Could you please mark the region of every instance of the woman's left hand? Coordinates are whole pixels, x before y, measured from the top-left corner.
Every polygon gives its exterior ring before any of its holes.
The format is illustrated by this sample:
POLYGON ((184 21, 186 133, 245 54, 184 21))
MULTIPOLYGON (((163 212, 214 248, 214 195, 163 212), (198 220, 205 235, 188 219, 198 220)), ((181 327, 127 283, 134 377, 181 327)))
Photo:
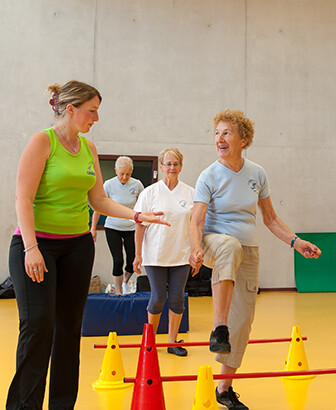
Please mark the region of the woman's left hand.
POLYGON ((139 276, 141 273, 142 259, 141 255, 140 257, 136 256, 135 257, 135 258, 133 262, 133 266, 134 272, 138 274, 139 276))
POLYGON ((96 242, 97 234, 96 229, 91 228, 91 231, 90 229, 94 242, 96 242))
POLYGON ((297 238, 294 243, 294 249, 295 249, 306 258, 313 258, 317 259, 321 254, 321 250, 315 245, 307 241, 305 241, 299 238, 297 238))
POLYGON ((161 224, 168 226, 172 226, 170 224, 163 219, 162 219, 159 217, 165 214, 162 212, 141 212, 138 217, 139 222, 145 222, 161 224))

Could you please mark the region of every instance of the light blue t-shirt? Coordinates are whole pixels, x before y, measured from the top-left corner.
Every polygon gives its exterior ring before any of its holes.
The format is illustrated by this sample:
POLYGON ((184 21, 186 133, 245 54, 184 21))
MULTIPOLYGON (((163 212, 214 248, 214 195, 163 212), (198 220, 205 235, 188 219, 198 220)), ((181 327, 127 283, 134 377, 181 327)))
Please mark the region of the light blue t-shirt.
MULTIPOLYGON (((143 184, 138 180, 131 177, 126 184, 122 184, 117 177, 115 177, 104 182, 104 189, 107 196, 112 199, 116 202, 125 206, 131 209, 133 209, 136 202, 140 193, 144 190, 143 184)), ((104 226, 108 228, 122 231, 126 231, 135 230, 135 222, 131 220, 124 219, 111 217, 107 217, 104 226)))
POLYGON ((268 186, 266 173, 262 167, 244 158, 244 164, 242 168, 239 172, 235 172, 225 166, 218 161, 212 164, 201 173, 196 184, 194 202, 202 202, 208 205, 205 222, 204 234, 211 233, 225 233, 235 237, 245 246, 258 246, 258 241, 256 223, 256 219, 257 205, 259 198, 264 199, 270 195, 270 191, 268 186))

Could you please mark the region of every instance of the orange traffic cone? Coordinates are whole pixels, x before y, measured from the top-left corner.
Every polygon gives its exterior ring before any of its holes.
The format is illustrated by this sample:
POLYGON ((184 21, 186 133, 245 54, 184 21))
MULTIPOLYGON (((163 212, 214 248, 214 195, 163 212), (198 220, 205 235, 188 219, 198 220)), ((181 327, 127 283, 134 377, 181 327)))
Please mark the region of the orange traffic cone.
POLYGON ((212 369, 210 365, 202 366, 202 364, 199 368, 197 380, 195 396, 192 408, 192 410, 218 410, 219 408, 216 398, 213 377, 212 369))
POLYGON ((121 355, 116 332, 114 332, 109 334, 108 341, 104 356, 101 370, 99 376, 98 380, 92 384, 93 389, 119 389, 131 387, 133 383, 124 383, 125 372, 123 367, 121 355))
MULTIPOLYGON (((292 331, 291 340, 288 351, 283 371, 294 371, 309 370, 309 368, 305 352, 301 334, 300 331, 299 326, 294 326, 292 331)), ((316 377, 313 375, 302 376, 284 376, 285 378, 300 379, 310 379, 316 377)))
POLYGON ((144 326, 142 342, 139 356, 136 379, 134 386, 132 401, 131 410, 165 410, 165 405, 162 384, 156 347, 152 324, 145 324, 144 326))

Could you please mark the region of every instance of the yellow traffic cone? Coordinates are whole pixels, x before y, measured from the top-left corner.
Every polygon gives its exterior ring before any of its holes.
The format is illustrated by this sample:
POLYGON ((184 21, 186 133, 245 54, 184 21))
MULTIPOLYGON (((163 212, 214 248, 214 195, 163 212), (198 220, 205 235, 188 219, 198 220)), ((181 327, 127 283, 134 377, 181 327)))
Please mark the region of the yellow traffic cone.
MULTIPOLYGON (((296 371, 309 370, 309 368, 305 352, 301 334, 300 331, 299 326, 294 326, 292 331, 291 340, 288 351, 283 371, 296 371)), ((303 376, 284 376, 285 378, 298 379, 310 379, 316 377, 313 375, 305 375, 303 376)))
POLYGON ((282 382, 284 385, 286 391, 287 405, 288 410, 304 410, 306 407, 308 392, 309 385, 313 379, 300 380, 296 380, 292 377, 288 377, 286 378, 282 378, 282 382))
POLYGON ((123 367, 121 355, 116 332, 114 332, 109 334, 108 341, 103 360, 102 367, 100 372, 99 377, 92 385, 93 389, 119 389, 131 387, 133 384, 124 382, 125 373, 123 367))
POLYGON ((205 366, 201 365, 199 368, 197 380, 195 396, 192 408, 192 410, 219 410, 216 398, 215 391, 212 369, 210 365, 205 366))

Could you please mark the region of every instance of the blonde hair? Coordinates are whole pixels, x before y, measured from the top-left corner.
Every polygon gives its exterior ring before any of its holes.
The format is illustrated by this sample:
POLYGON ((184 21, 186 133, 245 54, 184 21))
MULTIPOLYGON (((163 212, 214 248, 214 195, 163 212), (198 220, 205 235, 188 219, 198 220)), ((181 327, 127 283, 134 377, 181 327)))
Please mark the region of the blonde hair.
POLYGON ((82 82, 73 80, 61 85, 56 83, 48 86, 47 91, 52 94, 52 98, 49 102, 53 109, 55 114, 55 118, 62 118, 65 114, 67 105, 71 104, 77 108, 87 101, 97 96, 101 103, 102 98, 98 90, 92 86, 82 82))
POLYGON ((182 166, 183 160, 183 156, 181 152, 176 147, 172 147, 170 148, 166 148, 160 152, 158 159, 160 164, 162 165, 163 163, 164 157, 166 154, 170 154, 174 156, 182 166))
POLYGON ((220 112, 216 114, 216 115, 213 119, 213 123, 215 130, 220 122, 227 122, 233 125, 236 125, 238 129, 238 132, 242 140, 246 140, 247 142, 244 148, 246 148, 251 145, 253 140, 254 134, 254 123, 250 119, 246 117, 243 111, 239 110, 233 110, 227 109, 220 112))
POLYGON ((121 156, 119 157, 118 157, 115 163, 115 167, 117 171, 118 170, 122 168, 128 168, 132 170, 133 172, 134 164, 133 166, 133 161, 130 157, 126 156, 121 156))

